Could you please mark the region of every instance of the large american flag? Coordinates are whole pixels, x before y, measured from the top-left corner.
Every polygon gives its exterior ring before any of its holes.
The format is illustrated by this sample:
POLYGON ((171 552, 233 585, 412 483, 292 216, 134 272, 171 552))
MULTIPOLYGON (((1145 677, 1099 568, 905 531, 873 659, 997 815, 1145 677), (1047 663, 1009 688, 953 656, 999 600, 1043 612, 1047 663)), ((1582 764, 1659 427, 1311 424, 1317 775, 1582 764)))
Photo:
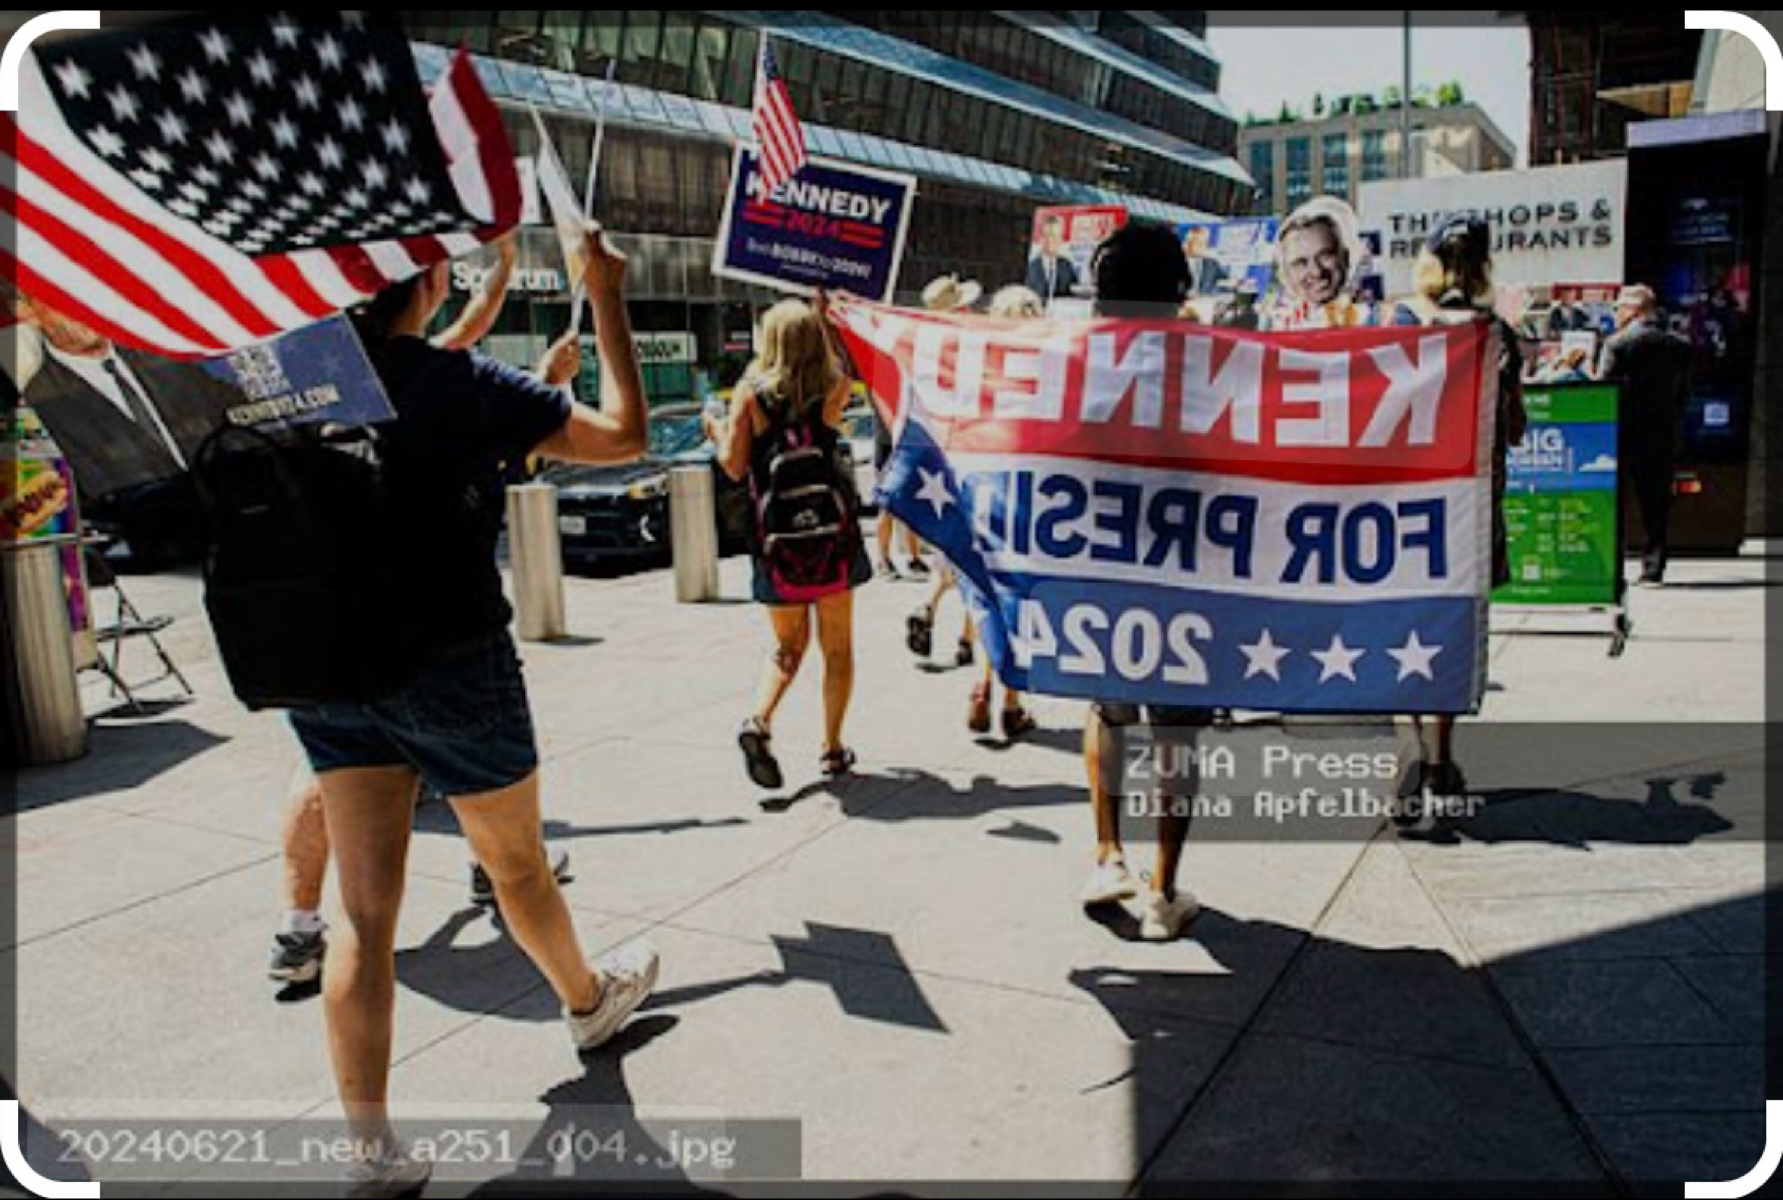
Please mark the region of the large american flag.
POLYGON ((784 81, 779 73, 767 35, 764 29, 755 85, 752 119, 752 128, 759 148, 763 188, 769 192, 794 176, 806 164, 806 149, 803 131, 784 81))
POLYGON ((468 252, 518 221, 521 194, 500 116, 462 52, 428 99, 397 20, 389 13, 315 12, 189 19, 44 45, 28 56, 21 72, 16 140, 0 125, 0 219, 0 270, 29 294, 121 343, 177 358, 213 355, 273 337, 339 311, 441 259, 468 252))

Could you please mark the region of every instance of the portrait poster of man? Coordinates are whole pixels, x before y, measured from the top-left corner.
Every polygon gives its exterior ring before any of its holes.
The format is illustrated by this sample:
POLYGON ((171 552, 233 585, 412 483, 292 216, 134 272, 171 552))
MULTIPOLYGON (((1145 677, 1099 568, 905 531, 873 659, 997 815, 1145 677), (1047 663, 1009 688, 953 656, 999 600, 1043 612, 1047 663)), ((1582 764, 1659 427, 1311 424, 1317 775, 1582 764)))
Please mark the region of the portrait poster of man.
POLYGON ((1128 211, 1117 205, 1045 207, 1035 213, 1025 282, 1044 302, 1055 316, 1088 315, 1094 294, 1091 259, 1098 244, 1127 223, 1128 211))
POLYGON ((15 322, 7 370, 20 401, 34 411, 69 464, 84 521, 115 533, 123 542, 123 556, 144 567, 191 560, 202 546, 203 522, 188 473, 201 446, 214 431, 227 425, 263 425, 324 419, 348 422, 374 421, 392 416, 387 400, 346 319, 338 317, 267 343, 207 362, 177 360, 119 345, 44 299, 11 290, 8 307, 15 322))

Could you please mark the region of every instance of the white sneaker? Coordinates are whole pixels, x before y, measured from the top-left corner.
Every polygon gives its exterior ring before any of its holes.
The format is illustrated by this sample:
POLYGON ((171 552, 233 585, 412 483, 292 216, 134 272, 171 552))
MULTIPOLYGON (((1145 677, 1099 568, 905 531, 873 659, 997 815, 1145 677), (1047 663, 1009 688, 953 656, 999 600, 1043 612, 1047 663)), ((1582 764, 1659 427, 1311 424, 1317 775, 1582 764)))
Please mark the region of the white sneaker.
POLYGON ((1116 861, 1097 865, 1093 871, 1082 892, 1081 900, 1085 908, 1114 903, 1135 897, 1138 893, 1137 885, 1124 862, 1116 861))
POLYGON ((590 1051, 610 1040, 649 995, 655 984, 659 968, 659 957, 653 946, 635 941, 605 956, 594 964, 595 975, 602 991, 596 1009, 586 1015, 565 1011, 565 1019, 574 1043, 580 1053, 590 1051))
POLYGON ((1179 890, 1174 900, 1166 899, 1161 892, 1150 892, 1140 924, 1140 936, 1143 940, 1164 942, 1175 939, 1186 925, 1198 915, 1201 907, 1193 895, 1185 890, 1179 890))
POLYGON ((354 1198, 380 1198, 405 1196, 418 1193, 431 1177, 431 1163, 409 1157, 406 1148, 393 1138, 387 1138, 380 1143, 380 1151, 377 1157, 360 1160, 348 1168, 346 1196, 354 1198))

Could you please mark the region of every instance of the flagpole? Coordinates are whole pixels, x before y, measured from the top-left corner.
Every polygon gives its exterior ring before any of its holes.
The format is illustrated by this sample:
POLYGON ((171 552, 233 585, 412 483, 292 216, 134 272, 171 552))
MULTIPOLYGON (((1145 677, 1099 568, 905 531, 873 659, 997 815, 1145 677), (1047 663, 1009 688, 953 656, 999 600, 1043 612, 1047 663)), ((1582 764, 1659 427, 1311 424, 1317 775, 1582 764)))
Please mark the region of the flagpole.
MULTIPOLYGON (((591 147, 590 162, 585 186, 584 215, 592 220, 599 168, 603 149, 608 104, 615 81, 617 58, 610 60, 597 111, 596 129, 591 147)), ((586 302, 586 292, 580 280, 573 284, 571 316, 569 326, 571 330, 579 330, 582 313, 586 302)))

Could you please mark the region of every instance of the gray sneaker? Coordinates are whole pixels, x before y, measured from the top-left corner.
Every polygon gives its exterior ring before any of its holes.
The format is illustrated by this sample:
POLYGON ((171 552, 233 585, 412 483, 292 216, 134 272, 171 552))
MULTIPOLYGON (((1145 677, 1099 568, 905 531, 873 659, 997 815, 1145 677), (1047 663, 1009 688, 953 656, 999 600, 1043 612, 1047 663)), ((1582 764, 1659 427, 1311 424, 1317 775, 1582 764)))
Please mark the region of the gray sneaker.
POLYGON ((321 972, 326 951, 326 940, 322 931, 311 933, 283 933, 275 935, 275 945, 269 965, 268 973, 270 978, 284 984, 307 984, 317 979, 321 972))
POLYGON ((380 1142, 380 1151, 376 1157, 361 1159, 348 1168, 346 1175, 347 1188, 346 1195, 353 1198, 384 1198, 418 1195, 431 1177, 431 1163, 411 1158, 402 1144, 391 1139, 380 1142))
POLYGON ((600 986, 600 998, 595 1010, 585 1014, 565 1011, 565 1019, 578 1052, 589 1052, 609 1041, 650 994, 658 977, 659 957, 655 949, 646 943, 634 942, 606 955, 594 964, 595 977, 600 986))

